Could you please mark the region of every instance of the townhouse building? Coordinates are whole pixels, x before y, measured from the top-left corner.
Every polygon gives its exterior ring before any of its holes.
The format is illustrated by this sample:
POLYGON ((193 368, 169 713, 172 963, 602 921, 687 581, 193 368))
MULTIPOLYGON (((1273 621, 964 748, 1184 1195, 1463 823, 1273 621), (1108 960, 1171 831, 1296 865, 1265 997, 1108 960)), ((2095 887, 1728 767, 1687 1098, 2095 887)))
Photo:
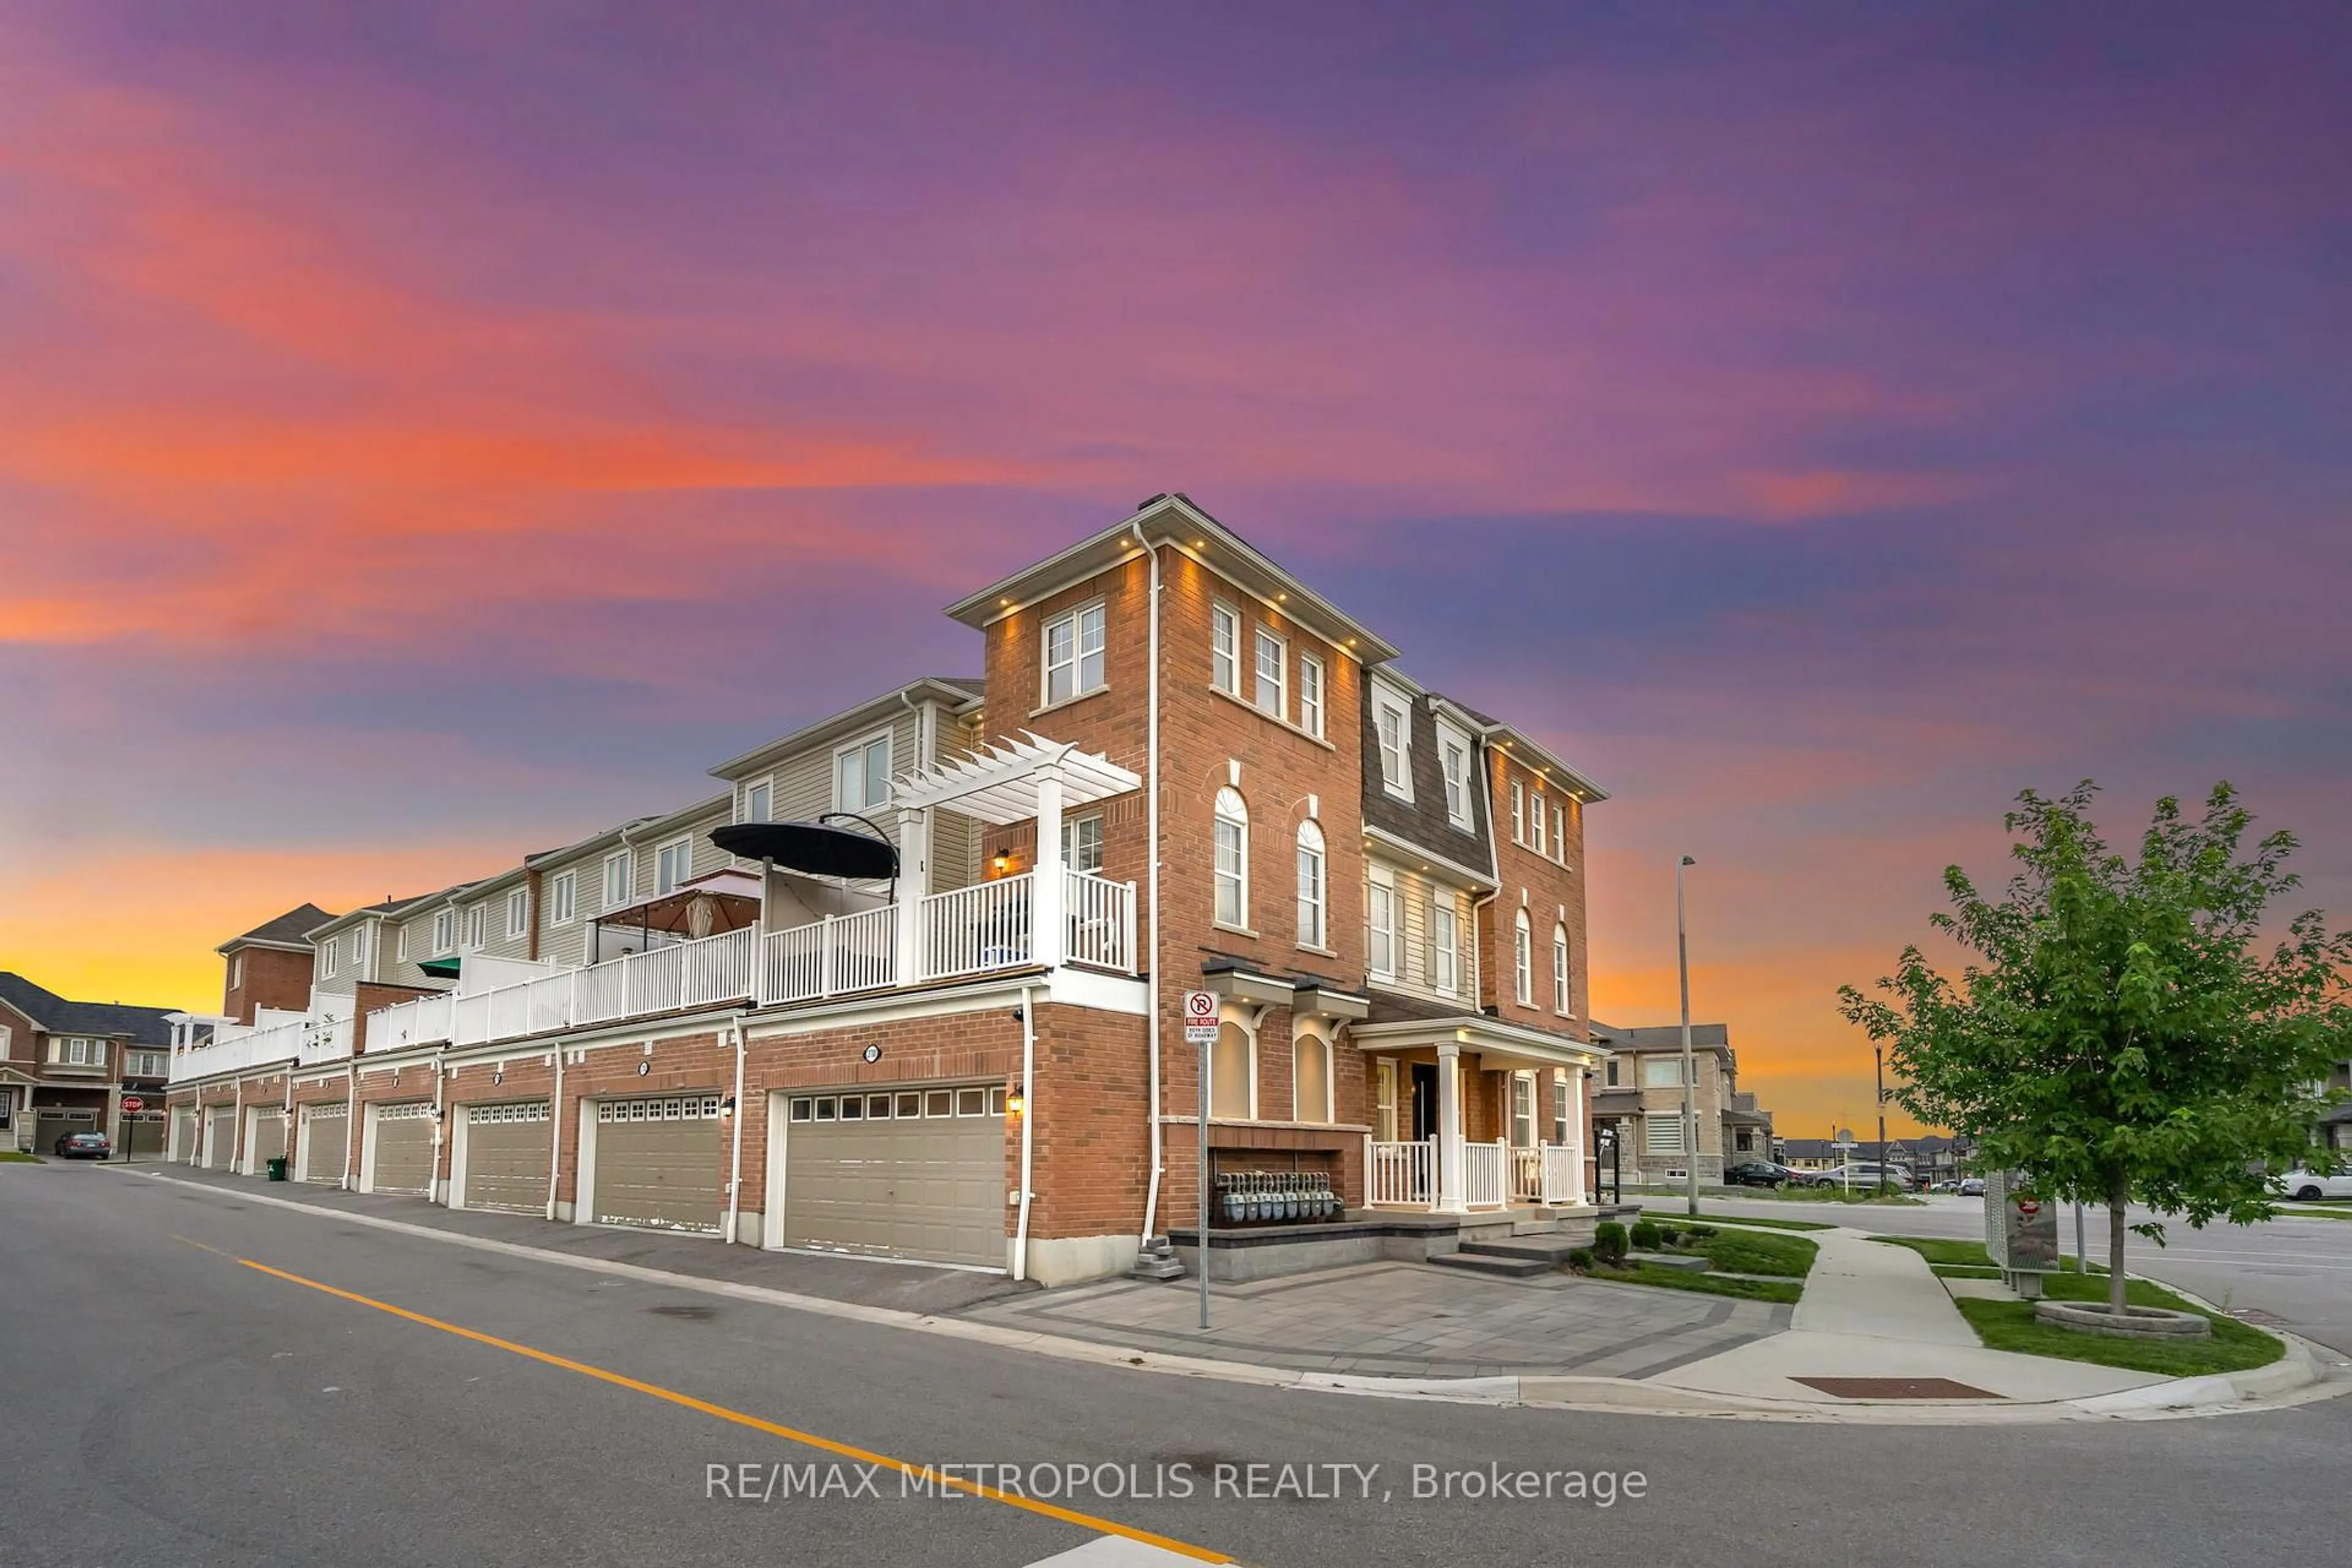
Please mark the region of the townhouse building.
POLYGON ((295 1177, 571 1222, 663 1227, 736 1243, 929 1259, 1056 1282, 1124 1272, 1146 1239, 1197 1225, 1197 1192, 1285 1194, 1237 1223, 1413 1215, 1440 1239, 1477 1216, 1589 1213, 1591 1079, 1608 1056, 1586 1018, 1584 811, 1606 795, 1529 733, 1421 686, 1398 668, 1398 650, 1181 496, 1157 496, 1125 520, 949 606, 980 638, 978 678, 923 678, 717 764, 718 793, 603 830, 444 892, 316 923, 313 1002, 301 1026, 272 1035, 248 1017, 182 1040, 173 1060, 175 1155, 244 1169, 285 1128, 295 1177), (1216 995, 1216 1044, 1186 1047, 1177 1004, 1189 989, 1216 995))
MULTIPOLYGON (((1626 1184, 1685 1180, 1694 1153, 1684 1119, 1682 1030, 1679 1025, 1631 1027, 1595 1024, 1592 1032, 1612 1052, 1594 1106, 1597 1131, 1611 1145, 1612 1167, 1626 1184)), ((1775 1158, 1771 1114, 1760 1109, 1754 1094, 1738 1089, 1738 1059, 1723 1023, 1695 1023, 1692 1026, 1693 1113, 1696 1134, 1696 1160, 1702 1183, 1719 1183, 1727 1164, 1775 1158)))
POLYGON ((103 1131, 117 1150, 133 1157, 163 1153, 172 1013, 166 1009, 68 1000, 19 974, 0 971, 0 1148, 47 1152, 61 1136, 77 1131, 103 1131), (125 1097, 137 1102, 126 1111, 125 1097))

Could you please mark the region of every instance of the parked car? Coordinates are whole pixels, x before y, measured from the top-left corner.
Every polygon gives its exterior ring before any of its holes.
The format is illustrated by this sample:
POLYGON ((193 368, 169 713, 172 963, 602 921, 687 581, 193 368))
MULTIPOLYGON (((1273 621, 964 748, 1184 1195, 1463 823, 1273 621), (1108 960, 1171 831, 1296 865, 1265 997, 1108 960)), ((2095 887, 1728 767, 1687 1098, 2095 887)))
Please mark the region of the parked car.
POLYGON ((1748 1160, 1737 1163, 1725 1169, 1723 1178, 1726 1184, 1738 1186, 1754 1186, 1777 1188, 1790 1182, 1797 1173, 1788 1167, 1766 1161, 1748 1160))
POLYGON ((2280 1194, 2300 1201, 2352 1198, 2352 1173, 2323 1174, 2295 1168, 2274 1177, 2271 1184, 2280 1194))
POLYGON ((1853 1188, 1865 1189, 1885 1185, 1907 1193, 1915 1189, 1916 1184, 1910 1172, 1903 1167, 1889 1165, 1883 1169, 1874 1163, 1856 1163, 1846 1168, 1824 1173, 1831 1184, 1843 1185, 1850 1184, 1853 1188))
POLYGON ((110 1158, 111 1151, 110 1140, 104 1133, 94 1131, 77 1131, 64 1134, 56 1141, 52 1150, 58 1158, 86 1158, 103 1160, 110 1158))
POLYGON ((1979 1177, 1967 1177, 1960 1180, 1957 1189, 1959 1195, 1979 1197, 1985 1196, 1985 1181, 1979 1177))

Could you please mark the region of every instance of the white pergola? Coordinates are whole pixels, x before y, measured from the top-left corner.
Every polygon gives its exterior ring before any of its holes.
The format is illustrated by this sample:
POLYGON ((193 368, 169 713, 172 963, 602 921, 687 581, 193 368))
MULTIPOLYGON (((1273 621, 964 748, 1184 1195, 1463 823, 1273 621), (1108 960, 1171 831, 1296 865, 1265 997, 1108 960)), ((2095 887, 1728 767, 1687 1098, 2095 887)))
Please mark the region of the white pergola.
POLYGON ((1038 961, 1049 967, 1062 959, 1064 892, 1061 829, 1065 809, 1092 804, 1142 788, 1141 776, 1099 753, 1081 751, 1076 742, 1056 742, 1025 731, 1020 735, 899 778, 890 796, 900 814, 903 853, 925 868, 928 884, 931 811, 944 807, 1000 827, 1034 818, 1037 825, 1031 899, 1038 961))

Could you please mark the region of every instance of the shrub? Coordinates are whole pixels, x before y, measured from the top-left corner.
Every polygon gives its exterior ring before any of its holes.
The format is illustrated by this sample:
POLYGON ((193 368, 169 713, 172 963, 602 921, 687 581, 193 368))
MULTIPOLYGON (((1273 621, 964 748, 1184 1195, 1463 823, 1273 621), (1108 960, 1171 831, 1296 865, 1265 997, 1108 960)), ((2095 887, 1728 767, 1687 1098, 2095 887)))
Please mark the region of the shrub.
POLYGON ((1662 1245, 1663 1232, 1658 1225, 1645 1219, 1635 1224, 1631 1232, 1631 1242, 1633 1248, 1639 1250, 1655 1250, 1662 1245))
POLYGON ((1592 1251, 1599 1261, 1613 1266, 1622 1262, 1628 1249, 1628 1234, 1625 1226, 1618 1221, 1605 1221, 1597 1226, 1592 1251))
POLYGON ((1573 1271, 1581 1274, 1589 1274, 1595 1266, 1595 1253, 1593 1249, 1580 1247, 1570 1250, 1566 1259, 1568 1267, 1573 1271))
POLYGON ((1717 1227, 1705 1225, 1696 1225, 1688 1227, 1686 1234, 1694 1239, 1702 1240, 1712 1238, 1718 1234, 1717 1227))
POLYGON ((1664 1224, 1659 1226, 1659 1237, 1666 1247, 1673 1247, 1680 1240, 1684 1233, 1679 1227, 1670 1224, 1664 1224))

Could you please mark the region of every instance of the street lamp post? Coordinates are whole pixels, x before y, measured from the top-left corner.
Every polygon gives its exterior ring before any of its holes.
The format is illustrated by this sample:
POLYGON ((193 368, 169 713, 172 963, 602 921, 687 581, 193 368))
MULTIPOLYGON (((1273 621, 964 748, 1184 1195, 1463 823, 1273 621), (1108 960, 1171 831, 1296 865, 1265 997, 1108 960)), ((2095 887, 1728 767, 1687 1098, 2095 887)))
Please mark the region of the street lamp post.
POLYGON ((1877 1125, 1877 1142, 1879 1185, 1884 1189, 1888 1184, 1888 1176, 1885 1107, 1887 1098, 1884 1081, 1883 1047, 1874 1046, 1876 1098, 1878 1110, 1877 1125))
POLYGON ((1685 1153, 1687 1213, 1694 1217, 1699 1214, 1697 1163, 1698 1146, 1689 987, 1689 974, 1684 879, 1684 869, 1696 864, 1694 858, 1685 855, 1678 859, 1675 880, 1679 976, 1680 980, 1683 1110, 1685 1153))

